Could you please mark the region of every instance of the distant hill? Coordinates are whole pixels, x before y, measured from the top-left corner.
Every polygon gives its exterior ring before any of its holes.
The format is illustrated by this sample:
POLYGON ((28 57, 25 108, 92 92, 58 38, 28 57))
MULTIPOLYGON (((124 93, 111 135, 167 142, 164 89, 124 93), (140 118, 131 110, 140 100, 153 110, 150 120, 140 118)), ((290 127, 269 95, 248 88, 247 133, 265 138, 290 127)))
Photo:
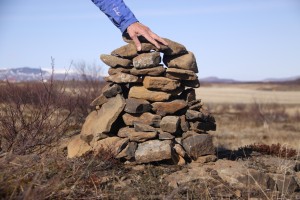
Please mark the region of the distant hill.
POLYGON ((200 78, 200 82, 215 83, 237 83, 241 81, 237 81, 233 79, 226 79, 215 77, 207 77, 205 78, 200 78))
MULTIPOLYGON (((33 81, 45 81, 50 79, 51 77, 51 72, 38 68, 26 67, 22 67, 20 68, 15 68, 0 70, 0 79, 1 81, 5 81, 7 80, 11 82, 33 81)), ((79 81, 82 77, 80 74, 76 73, 69 73, 68 72, 67 77, 65 73, 56 73, 54 72, 53 76, 55 80, 70 80, 74 79, 79 81)), ((102 76, 98 78, 102 79, 102 76)))

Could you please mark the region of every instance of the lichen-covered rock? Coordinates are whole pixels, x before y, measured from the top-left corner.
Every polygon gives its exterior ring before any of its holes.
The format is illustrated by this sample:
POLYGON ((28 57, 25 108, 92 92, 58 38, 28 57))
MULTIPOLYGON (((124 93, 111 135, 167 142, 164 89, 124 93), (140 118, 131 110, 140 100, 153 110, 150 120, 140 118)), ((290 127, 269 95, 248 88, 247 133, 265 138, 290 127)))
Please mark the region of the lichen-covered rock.
POLYGON ((138 55, 138 56, 133 59, 133 66, 137 69, 149 68, 153 67, 158 66, 161 61, 161 58, 159 52, 149 52, 151 53, 146 53, 138 55))
POLYGON ((139 77, 129 74, 123 73, 116 73, 118 74, 111 75, 107 77, 105 77, 105 80, 110 82, 119 83, 131 83, 140 82, 139 77))
POLYGON ((135 158, 136 162, 141 163, 148 163, 157 161, 168 160, 172 160, 172 159, 175 155, 174 156, 174 151, 172 151, 172 141, 168 140, 158 141, 160 140, 151 140, 146 142, 138 144, 138 147, 135 153, 135 158))

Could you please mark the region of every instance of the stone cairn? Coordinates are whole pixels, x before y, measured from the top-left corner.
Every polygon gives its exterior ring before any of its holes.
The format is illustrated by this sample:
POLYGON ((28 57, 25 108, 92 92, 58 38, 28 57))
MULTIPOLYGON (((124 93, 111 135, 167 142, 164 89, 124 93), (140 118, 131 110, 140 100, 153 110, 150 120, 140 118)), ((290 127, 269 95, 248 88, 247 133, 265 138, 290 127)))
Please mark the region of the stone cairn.
POLYGON ((182 165, 203 156, 215 154, 212 137, 207 131, 216 129, 215 119, 204 107, 200 99, 196 99, 195 88, 201 87, 196 74, 198 70, 195 56, 182 45, 169 39, 165 39, 168 43, 168 47, 163 45, 158 49, 142 37, 139 38, 142 43, 142 50, 138 53, 132 40, 127 36, 122 37, 128 44, 112 51, 110 55, 101 55, 100 59, 111 68, 108 71, 109 76, 104 79, 109 83, 102 89, 102 94, 90 104, 94 109, 87 117, 80 134, 75 136, 68 145, 68 158, 77 157, 91 151, 96 154, 111 152, 115 158, 125 162, 139 164, 143 163, 160 162, 182 165), (165 67, 161 62, 161 54, 163 54, 163 61, 165 67))

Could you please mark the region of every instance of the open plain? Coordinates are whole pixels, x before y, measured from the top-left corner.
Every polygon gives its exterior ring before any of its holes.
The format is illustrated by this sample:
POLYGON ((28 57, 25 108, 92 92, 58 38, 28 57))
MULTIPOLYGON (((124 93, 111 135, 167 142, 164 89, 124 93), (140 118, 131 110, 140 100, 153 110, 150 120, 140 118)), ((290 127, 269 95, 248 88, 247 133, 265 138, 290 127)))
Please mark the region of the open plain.
POLYGON ((236 83, 232 84, 218 83, 213 84, 204 84, 196 90, 196 95, 205 103, 216 118, 217 124, 217 131, 213 133, 215 137, 216 146, 232 149, 236 149, 242 146, 248 145, 256 143, 273 144, 279 143, 296 149, 300 148, 300 90, 300 84, 294 83, 236 83))

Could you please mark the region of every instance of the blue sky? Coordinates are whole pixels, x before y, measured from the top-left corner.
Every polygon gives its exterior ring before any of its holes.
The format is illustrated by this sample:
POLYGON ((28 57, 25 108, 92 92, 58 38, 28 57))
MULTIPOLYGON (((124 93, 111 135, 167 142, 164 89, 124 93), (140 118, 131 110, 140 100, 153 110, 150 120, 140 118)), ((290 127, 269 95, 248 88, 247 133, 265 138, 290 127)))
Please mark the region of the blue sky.
MULTIPOLYGON (((182 1, 176 0, 168 1, 156 0, 148 1, 124 0, 139 20, 161 36, 168 38, 183 44, 195 54, 199 69, 199 77, 217 76, 223 78, 231 78, 239 80, 259 80, 271 77, 276 78, 296 76, 300 75, 300 1, 296 0, 196 0, 182 1)), ((75 63, 84 62, 101 67, 104 74, 109 70, 99 59, 99 54, 108 54, 113 50, 124 44, 120 32, 96 6, 89 0, 50 0, 46 1, 36 0, 0 0, 0 69, 26 66, 42 68, 50 68, 51 56, 55 59, 55 69, 59 71, 69 67, 71 60, 75 63)))

